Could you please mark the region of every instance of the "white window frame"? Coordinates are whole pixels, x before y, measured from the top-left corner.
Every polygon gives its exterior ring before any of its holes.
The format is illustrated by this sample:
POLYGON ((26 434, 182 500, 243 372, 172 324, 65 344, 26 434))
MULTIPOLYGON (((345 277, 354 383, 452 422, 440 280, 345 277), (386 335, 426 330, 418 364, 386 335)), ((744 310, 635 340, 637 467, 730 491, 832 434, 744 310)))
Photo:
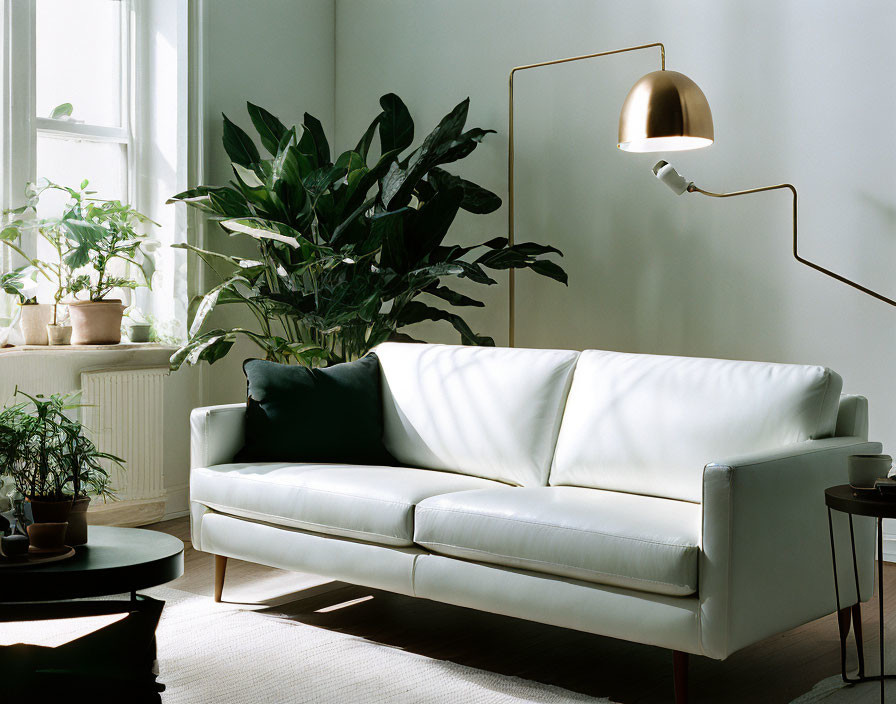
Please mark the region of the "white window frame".
MULTIPOLYGON (((137 52, 135 44, 137 36, 136 15, 133 0, 117 0, 120 4, 121 40, 121 111, 119 128, 38 116, 36 112, 36 88, 37 82, 36 59, 36 0, 3 0, 3 41, 7 50, 3 56, 2 78, 3 110, 2 160, 4 175, 2 194, 2 208, 15 208, 23 204, 25 183, 36 181, 37 136, 120 144, 126 149, 125 197, 130 203, 135 203, 138 152, 135 137, 139 112, 136 105, 137 52)), ((5 246, 0 254, 0 271, 20 264, 5 246)), ((32 256, 36 255, 36 239, 32 234, 21 243, 23 250, 32 256)))
MULTIPOLYGON (((124 26, 122 62, 123 118, 120 129, 53 119, 36 115, 36 0, 0 0, 3 24, 0 57, 0 209, 18 208, 25 203, 25 184, 37 179, 37 134, 123 144, 126 150, 126 194, 129 203, 163 226, 152 233, 166 245, 186 241, 201 246, 204 228, 198 213, 164 204, 168 197, 202 181, 203 145, 205 135, 203 77, 205 58, 202 38, 206 3, 201 0, 121 0, 124 26), (160 147, 177 160, 173 170, 161 162, 160 147), (175 48, 174 62, 165 48, 175 48)), ((202 269, 185 252, 162 247, 165 259, 152 291, 139 287, 133 299, 142 312, 152 314, 157 320, 174 322, 181 336, 185 333, 189 297, 201 288, 202 269)), ((0 273, 24 263, 6 247, 0 246, 0 273)), ((0 329, 13 310, 12 297, 0 295, 0 329)), ((23 238, 23 249, 30 254, 37 253, 37 238, 31 233, 23 238)))

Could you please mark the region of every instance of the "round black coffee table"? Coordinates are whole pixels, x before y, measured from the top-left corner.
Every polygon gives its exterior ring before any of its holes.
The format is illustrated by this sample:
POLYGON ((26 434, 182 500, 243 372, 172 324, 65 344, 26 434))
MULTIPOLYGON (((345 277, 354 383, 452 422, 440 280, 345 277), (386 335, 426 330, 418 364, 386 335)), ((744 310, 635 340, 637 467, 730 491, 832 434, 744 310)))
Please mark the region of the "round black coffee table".
POLYGON ((21 644, 0 646, 0 682, 26 693, 39 686, 42 693, 71 692, 73 687, 102 685, 105 692, 137 702, 159 702, 164 686, 156 682, 155 631, 165 602, 138 594, 138 590, 160 585, 183 575, 183 543, 172 535, 148 530, 90 525, 88 544, 77 548, 73 558, 64 561, 5 569, 0 574, 0 622, 46 620, 123 613, 125 617, 99 630, 55 648, 21 644), (123 600, 66 601, 106 596, 127 593, 130 598, 123 600))

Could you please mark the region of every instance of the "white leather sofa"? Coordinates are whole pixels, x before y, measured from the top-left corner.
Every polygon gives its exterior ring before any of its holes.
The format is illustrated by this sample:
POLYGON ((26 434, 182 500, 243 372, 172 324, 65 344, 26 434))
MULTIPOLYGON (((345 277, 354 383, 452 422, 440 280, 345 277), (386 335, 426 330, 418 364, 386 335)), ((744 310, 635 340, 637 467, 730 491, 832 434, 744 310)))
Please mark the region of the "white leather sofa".
MULTIPOLYGON (((824 488, 845 482, 847 455, 881 452, 880 444, 867 441, 867 403, 863 397, 841 395, 841 377, 822 367, 587 351, 539 350, 386 343, 376 349, 383 375, 384 442, 401 467, 232 462, 243 443, 244 403, 193 410, 191 496, 193 548, 218 555, 218 598, 227 557, 327 576, 357 584, 720 659, 756 641, 831 613, 836 609, 824 488)), ((873 588, 873 521, 855 522, 862 593, 856 596, 853 579, 840 579, 842 606, 869 599, 873 588)), ((852 564, 845 518, 835 514, 842 574, 851 576, 852 564)), ((677 656, 677 682, 683 681, 686 656, 677 656)))

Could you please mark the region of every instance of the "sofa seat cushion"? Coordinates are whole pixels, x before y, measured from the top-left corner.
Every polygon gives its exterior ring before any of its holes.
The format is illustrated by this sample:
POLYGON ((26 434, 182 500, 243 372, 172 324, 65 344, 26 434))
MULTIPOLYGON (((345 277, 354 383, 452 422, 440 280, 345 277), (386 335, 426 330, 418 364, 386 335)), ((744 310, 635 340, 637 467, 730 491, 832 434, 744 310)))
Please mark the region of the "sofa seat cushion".
POLYGON ((488 489, 441 495, 424 500, 416 507, 415 542, 433 552, 464 559, 539 572, 596 583, 668 595, 684 596, 696 592, 702 507, 689 502, 578 487, 531 487, 504 491, 488 489))
POLYGON ((444 493, 486 488, 511 491, 510 487, 489 480, 452 473, 399 467, 327 464, 235 463, 194 469, 191 474, 191 500, 222 513, 315 532, 358 539, 390 546, 408 546, 413 544, 414 507, 421 500, 444 493))

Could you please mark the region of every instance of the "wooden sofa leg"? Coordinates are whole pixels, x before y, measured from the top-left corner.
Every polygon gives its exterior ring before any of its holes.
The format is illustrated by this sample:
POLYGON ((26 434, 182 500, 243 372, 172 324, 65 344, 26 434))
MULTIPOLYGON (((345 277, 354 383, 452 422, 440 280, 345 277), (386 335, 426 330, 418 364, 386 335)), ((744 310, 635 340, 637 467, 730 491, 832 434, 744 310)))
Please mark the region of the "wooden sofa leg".
POLYGON ((673 666, 674 696, 675 704, 687 704, 688 700, 688 653, 677 651, 673 651, 673 666))
POLYGON ((227 561, 228 557, 217 555, 215 555, 215 575, 214 598, 214 602, 221 602, 222 593, 224 584, 227 561))

